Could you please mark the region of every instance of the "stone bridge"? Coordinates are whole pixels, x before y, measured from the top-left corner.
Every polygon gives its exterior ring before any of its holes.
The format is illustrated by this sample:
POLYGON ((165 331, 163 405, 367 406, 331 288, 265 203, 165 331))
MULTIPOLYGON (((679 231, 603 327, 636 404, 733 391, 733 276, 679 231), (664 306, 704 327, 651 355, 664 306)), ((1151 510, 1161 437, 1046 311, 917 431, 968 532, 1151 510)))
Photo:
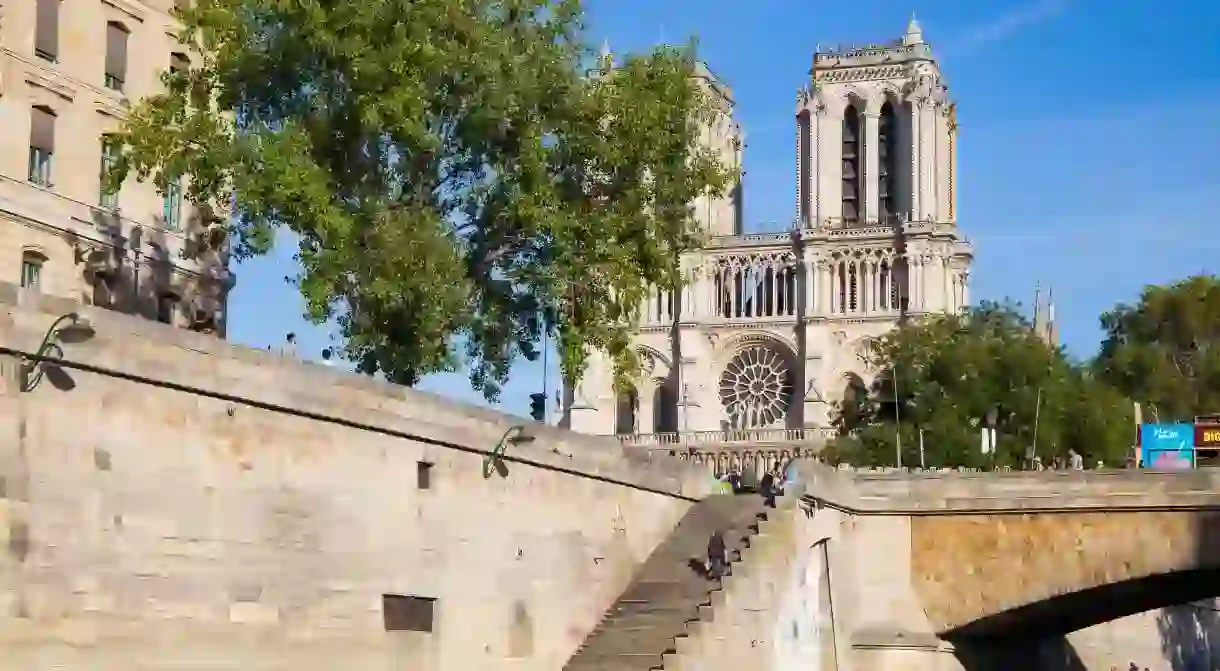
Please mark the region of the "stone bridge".
POLYGON ((808 461, 796 464, 796 489, 828 532, 836 636, 842 649, 852 649, 850 668, 1007 668, 1011 665, 1041 668, 1083 668, 1079 660, 1047 660, 1047 655, 1073 656, 1068 634, 1151 610, 1220 596, 1220 471, 1207 469, 1178 473, 1115 471, 984 474, 959 473, 900 475, 837 472, 808 461))

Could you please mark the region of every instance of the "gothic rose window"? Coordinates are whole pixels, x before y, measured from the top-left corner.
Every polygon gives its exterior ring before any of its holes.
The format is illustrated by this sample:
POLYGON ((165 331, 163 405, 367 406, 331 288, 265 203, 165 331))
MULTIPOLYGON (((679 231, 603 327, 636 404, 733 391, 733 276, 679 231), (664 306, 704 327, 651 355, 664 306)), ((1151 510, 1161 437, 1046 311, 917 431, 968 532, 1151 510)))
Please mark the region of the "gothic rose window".
POLYGON ((735 428, 760 428, 773 426, 782 423, 786 416, 792 400, 792 370, 787 356, 766 344, 743 349, 732 358, 721 375, 719 389, 720 400, 728 415, 730 425, 735 428))

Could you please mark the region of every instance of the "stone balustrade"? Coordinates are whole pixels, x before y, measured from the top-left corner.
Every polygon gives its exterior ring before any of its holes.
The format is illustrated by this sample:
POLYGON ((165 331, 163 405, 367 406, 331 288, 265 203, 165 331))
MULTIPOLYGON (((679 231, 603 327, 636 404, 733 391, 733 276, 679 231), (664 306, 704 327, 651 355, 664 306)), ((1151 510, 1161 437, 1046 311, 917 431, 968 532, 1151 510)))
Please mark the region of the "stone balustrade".
POLYGON ((740 473, 745 486, 755 486, 767 469, 777 466, 784 467, 791 459, 816 457, 828 439, 834 437, 833 429, 825 428, 799 429, 731 430, 619 435, 619 440, 627 447, 655 453, 665 453, 682 460, 689 461, 706 467, 711 475, 720 478, 732 472, 740 473))

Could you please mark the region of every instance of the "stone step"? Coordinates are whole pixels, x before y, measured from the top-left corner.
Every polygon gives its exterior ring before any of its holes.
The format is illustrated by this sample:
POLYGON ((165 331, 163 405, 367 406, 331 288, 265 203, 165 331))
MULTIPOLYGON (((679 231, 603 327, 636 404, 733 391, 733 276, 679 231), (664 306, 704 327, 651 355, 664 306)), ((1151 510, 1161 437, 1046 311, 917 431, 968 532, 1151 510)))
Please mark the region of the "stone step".
POLYGON ((587 654, 595 657, 608 654, 619 654, 637 652, 643 650, 667 650, 675 647, 675 635, 672 627, 659 627, 628 630, 616 630, 591 642, 585 650, 587 654))
POLYGON ((692 578, 681 582, 643 583, 635 583, 631 585, 619 600, 619 603, 629 603, 646 602, 661 603, 682 601, 683 602, 705 595, 709 589, 715 587, 715 583, 699 576, 693 576, 692 578))
POLYGON ((663 652, 657 653, 635 653, 600 655, 580 655, 579 659, 575 658, 564 667, 566 671, 645 671, 663 664, 663 652))
POLYGON ((719 531, 724 538, 730 561, 738 560, 749 548, 751 536, 767 518, 760 498, 721 495, 707 498, 693 506, 666 539, 637 570, 636 576, 577 652, 564 667, 565 671, 631 671, 663 668, 672 671, 679 662, 678 647, 692 645, 687 634, 697 630, 701 618, 711 619, 716 606, 725 602, 720 580, 709 580, 701 574, 706 557, 707 543, 713 533, 719 531))

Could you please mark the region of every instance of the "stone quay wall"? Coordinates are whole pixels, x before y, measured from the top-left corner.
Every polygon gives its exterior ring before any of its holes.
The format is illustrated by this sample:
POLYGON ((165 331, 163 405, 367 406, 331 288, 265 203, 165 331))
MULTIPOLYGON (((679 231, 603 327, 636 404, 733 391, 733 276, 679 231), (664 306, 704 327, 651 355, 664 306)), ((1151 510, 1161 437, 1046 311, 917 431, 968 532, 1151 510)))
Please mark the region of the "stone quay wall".
POLYGON ((535 441, 508 447, 508 454, 537 464, 507 463, 507 477, 482 475, 483 456, 518 419, 362 377, 59 299, 27 295, 11 285, 0 285, 0 346, 33 352, 56 316, 75 311, 87 316, 96 332, 90 340, 64 345, 65 359, 96 370, 65 368, 25 394, 19 389, 19 359, 0 355, 0 646, 0 670, 77 669, 411 669, 415 671, 499 669, 559 669, 629 582, 635 569, 711 484, 704 470, 671 460, 628 455, 616 442, 534 425, 535 441), (404 434, 466 446, 472 453, 406 438, 404 434), (539 465, 584 472, 619 484, 560 473, 539 465))

